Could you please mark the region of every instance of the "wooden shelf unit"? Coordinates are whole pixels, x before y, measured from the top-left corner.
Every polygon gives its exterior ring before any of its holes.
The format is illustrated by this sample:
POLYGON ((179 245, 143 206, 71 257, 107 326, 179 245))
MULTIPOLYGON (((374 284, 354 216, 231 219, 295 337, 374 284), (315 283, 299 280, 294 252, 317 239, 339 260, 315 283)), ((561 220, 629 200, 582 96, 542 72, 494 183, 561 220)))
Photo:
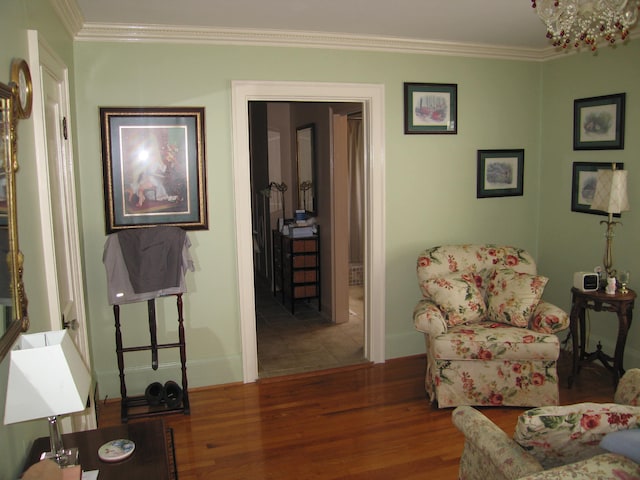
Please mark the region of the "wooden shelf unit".
POLYGON ((274 229, 273 234, 273 271, 274 275, 273 292, 276 297, 280 293, 281 301, 286 305, 288 300, 292 313, 295 313, 295 301, 303 299, 309 300, 317 298, 318 310, 321 310, 320 293, 320 239, 318 233, 311 236, 301 237, 294 237, 285 235, 274 229))

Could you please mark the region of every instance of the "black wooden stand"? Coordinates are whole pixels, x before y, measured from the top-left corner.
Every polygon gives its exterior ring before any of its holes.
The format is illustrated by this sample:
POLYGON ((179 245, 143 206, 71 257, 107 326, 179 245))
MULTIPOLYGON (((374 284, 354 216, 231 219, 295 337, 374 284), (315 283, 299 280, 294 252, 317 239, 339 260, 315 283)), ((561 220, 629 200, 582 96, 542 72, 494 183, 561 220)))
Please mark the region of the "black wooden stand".
POLYGON ((149 417, 151 416, 182 412, 187 416, 190 412, 189 401, 187 388, 186 359, 186 348, 183 321, 183 309, 182 294, 176 294, 179 330, 179 338, 177 343, 158 344, 156 332, 155 298, 147 301, 148 306, 150 338, 150 345, 123 348, 120 320, 120 305, 113 305, 116 331, 115 333, 117 357, 120 381, 121 401, 121 420, 126 423, 129 418, 149 417), (168 407, 164 402, 157 406, 151 406, 144 396, 127 396, 124 368, 124 353, 151 350, 151 360, 153 371, 158 369, 158 349, 179 348, 181 365, 182 379, 183 400, 180 406, 173 408, 168 407))

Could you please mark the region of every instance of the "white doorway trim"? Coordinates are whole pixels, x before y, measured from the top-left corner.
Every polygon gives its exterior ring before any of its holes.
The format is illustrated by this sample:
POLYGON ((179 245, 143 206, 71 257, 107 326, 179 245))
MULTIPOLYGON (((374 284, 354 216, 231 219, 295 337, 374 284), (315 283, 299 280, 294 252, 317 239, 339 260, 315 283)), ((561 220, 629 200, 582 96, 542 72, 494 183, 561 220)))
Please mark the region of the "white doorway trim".
POLYGON ((385 359, 385 172, 384 85, 302 82, 232 81, 233 167, 235 206, 239 304, 241 327, 243 371, 244 383, 254 382, 258 377, 257 346, 253 266, 253 242, 251 218, 249 131, 248 106, 251 101, 355 102, 363 103, 363 120, 365 139, 365 285, 365 356, 374 363, 382 363, 385 359))
MULTIPOLYGON (((88 368, 92 370, 82 277, 83 267, 81 258, 76 195, 72 131, 70 127, 64 133, 63 118, 70 126, 72 122, 69 92, 69 74, 67 66, 36 30, 28 30, 28 44, 34 95, 33 116, 41 229, 42 235, 43 273, 47 286, 47 309, 49 315, 44 324, 49 329, 58 330, 63 328, 63 320, 75 321, 76 327, 71 327, 70 334, 88 368)), ((90 393, 89 409, 63 419, 62 425, 67 432, 92 429, 96 429, 97 421, 94 393, 90 393)), ((92 391, 97 387, 93 382, 92 391)))

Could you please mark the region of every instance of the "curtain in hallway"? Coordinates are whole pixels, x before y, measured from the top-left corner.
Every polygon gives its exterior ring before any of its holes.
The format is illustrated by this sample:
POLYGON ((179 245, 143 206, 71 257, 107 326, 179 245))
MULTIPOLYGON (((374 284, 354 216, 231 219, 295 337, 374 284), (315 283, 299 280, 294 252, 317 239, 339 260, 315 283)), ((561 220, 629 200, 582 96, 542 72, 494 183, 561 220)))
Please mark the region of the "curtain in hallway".
POLYGON ((362 129, 362 119, 358 116, 349 116, 348 121, 349 174, 350 197, 349 208, 349 226, 350 230, 349 253, 349 262, 352 263, 363 263, 363 230, 364 226, 363 211, 364 181, 364 143, 362 129))

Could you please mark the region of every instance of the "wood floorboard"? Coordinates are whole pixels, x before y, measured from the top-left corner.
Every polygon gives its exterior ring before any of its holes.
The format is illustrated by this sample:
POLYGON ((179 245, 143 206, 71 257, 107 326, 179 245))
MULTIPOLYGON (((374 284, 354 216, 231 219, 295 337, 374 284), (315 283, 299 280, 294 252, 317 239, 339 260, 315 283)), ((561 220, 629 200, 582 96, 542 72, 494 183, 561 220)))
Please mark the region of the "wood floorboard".
MULTIPOLYGON (((237 384, 190 390, 191 415, 174 414, 162 417, 167 425, 173 428, 179 480, 292 479, 344 480, 408 479, 456 479, 464 439, 451 422, 451 409, 435 409, 426 399, 423 385, 425 366, 424 355, 391 360, 381 365, 368 365, 262 381, 252 384, 237 384)), ((564 356, 559 368, 561 404, 585 401, 612 401, 614 388, 608 372, 598 365, 586 365, 571 390, 567 390, 568 361, 564 356)), ((510 435, 523 408, 482 408, 483 412, 510 435)), ((120 423, 120 402, 116 400, 104 403, 99 410, 101 427, 120 423)))

